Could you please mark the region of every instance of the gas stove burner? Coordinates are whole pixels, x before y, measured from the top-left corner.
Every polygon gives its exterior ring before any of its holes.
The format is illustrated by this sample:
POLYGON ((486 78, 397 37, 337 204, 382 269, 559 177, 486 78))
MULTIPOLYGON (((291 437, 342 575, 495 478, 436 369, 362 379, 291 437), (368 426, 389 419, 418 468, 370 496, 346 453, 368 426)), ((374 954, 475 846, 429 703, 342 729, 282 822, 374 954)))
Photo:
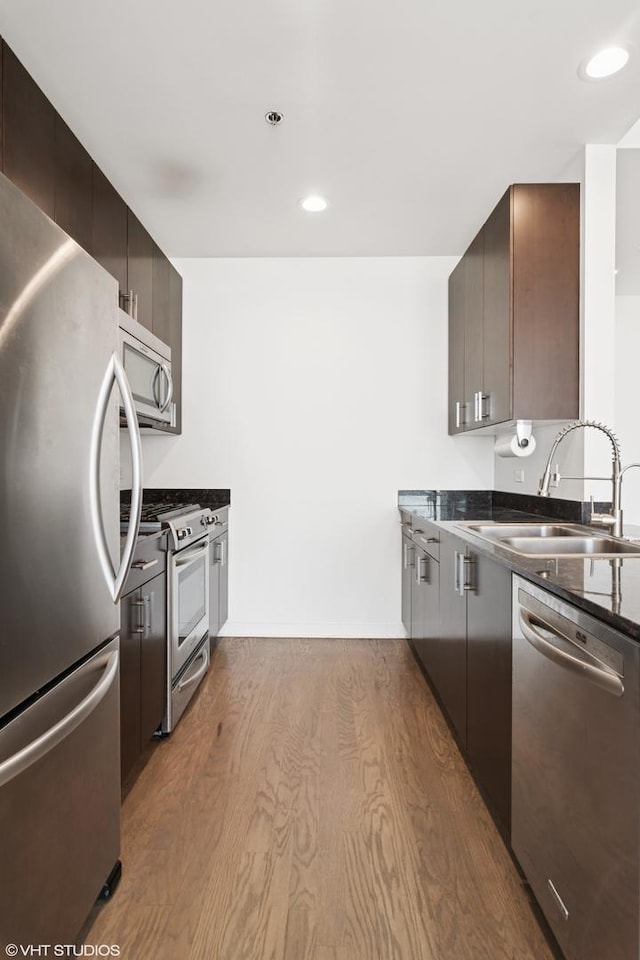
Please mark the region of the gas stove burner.
POLYGON ((182 515, 196 511, 201 509, 199 504, 163 504, 156 507, 155 518, 161 521, 168 521, 177 518, 182 515))
MULTIPOLYGON (((209 528, 214 523, 210 508, 203 508, 198 504, 164 502, 143 504, 139 531, 139 535, 151 534, 165 530, 169 533, 170 550, 178 551, 208 535, 209 528)), ((130 507, 121 509, 121 532, 126 532, 130 518, 130 507)))
MULTIPOLYGON (((191 513, 200 509, 199 504, 177 503, 165 503, 151 503, 143 504, 141 511, 141 522, 146 523, 156 522, 159 524, 169 521, 183 514, 191 513)), ((130 503, 121 508, 120 523, 128 523, 130 516, 130 503)))

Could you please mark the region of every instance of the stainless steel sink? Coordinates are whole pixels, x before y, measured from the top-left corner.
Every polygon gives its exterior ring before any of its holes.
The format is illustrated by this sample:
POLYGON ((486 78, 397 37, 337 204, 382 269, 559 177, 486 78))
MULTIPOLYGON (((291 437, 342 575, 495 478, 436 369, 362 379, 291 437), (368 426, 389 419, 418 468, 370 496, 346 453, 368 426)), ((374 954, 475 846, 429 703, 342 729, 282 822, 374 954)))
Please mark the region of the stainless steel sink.
POLYGON ((640 557, 640 544, 621 540, 607 535, 592 535, 583 527, 573 524, 560 524, 545 522, 531 523, 470 523, 460 524, 461 528, 503 548, 521 556, 534 556, 540 558, 574 557, 625 558, 640 557))
POLYGON ((605 536, 590 536, 585 533, 574 537, 568 536, 541 538, 517 537, 509 537, 498 539, 498 543, 522 555, 534 555, 538 557, 587 557, 596 556, 606 558, 640 556, 640 546, 605 536))
POLYGON ((578 537, 589 536, 588 532, 572 524, 556 524, 545 522, 539 523, 516 523, 506 524, 502 523, 482 524, 463 524, 466 529, 486 538, 495 539, 522 537, 528 538, 533 537, 539 538, 560 537, 578 537))

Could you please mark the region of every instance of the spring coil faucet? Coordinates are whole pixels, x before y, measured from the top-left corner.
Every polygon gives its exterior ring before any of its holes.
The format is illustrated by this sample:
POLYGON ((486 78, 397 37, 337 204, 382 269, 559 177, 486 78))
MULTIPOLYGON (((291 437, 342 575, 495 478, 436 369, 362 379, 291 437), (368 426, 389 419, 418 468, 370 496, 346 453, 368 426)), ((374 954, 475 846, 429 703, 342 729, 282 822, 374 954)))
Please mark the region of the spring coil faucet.
MULTIPOLYGON (((548 497, 551 478, 551 465, 558 446, 565 436, 576 429, 585 428, 594 428, 605 434, 610 440, 612 447, 612 473, 611 478, 603 477, 567 477, 563 479, 594 480, 611 480, 612 486, 612 505, 611 514, 591 513, 591 525, 611 528, 612 535, 622 537, 623 523, 621 504, 621 483, 623 474, 627 470, 640 464, 631 464, 623 470, 621 464, 621 456, 619 440, 610 428, 599 422, 591 420, 579 420, 568 424, 559 431, 555 438, 542 476, 539 483, 538 490, 538 496, 548 497)), ((558 483, 562 479, 557 472, 553 477, 558 483)))

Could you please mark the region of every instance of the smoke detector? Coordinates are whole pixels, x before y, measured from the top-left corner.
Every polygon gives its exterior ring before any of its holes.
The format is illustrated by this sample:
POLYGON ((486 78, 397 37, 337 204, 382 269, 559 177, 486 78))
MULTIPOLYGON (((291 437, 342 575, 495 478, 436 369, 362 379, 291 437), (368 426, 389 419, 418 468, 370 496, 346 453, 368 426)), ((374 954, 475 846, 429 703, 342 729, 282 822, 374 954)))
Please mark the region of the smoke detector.
POLYGON ((270 110, 265 114, 265 118, 266 122, 270 125, 275 126, 279 125, 284 119, 284 115, 280 111, 274 110, 270 110))

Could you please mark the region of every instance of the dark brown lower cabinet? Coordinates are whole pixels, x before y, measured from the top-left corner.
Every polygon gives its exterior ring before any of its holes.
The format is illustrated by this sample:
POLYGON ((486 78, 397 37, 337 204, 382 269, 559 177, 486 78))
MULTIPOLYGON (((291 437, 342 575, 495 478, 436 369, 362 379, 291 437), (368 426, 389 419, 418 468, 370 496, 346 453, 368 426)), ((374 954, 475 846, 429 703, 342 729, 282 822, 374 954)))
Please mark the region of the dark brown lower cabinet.
MULTIPOLYGON (((463 541, 450 534, 439 531, 438 562, 414 543, 412 550, 410 609, 411 613, 411 643, 435 690, 477 781, 507 836, 511 830, 511 572, 499 563, 471 551, 463 541)), ((403 576, 407 576, 407 557, 403 546, 403 576)))
POLYGON ((401 616, 403 625, 409 637, 412 637, 412 625, 411 618, 414 571, 414 546, 410 537, 403 532, 402 539, 402 561, 401 598, 401 616))
POLYGON ((413 549, 412 564, 410 570, 413 575, 411 581, 411 626, 410 635, 415 652, 426 671, 431 675, 433 648, 437 648, 439 629, 439 563, 423 549, 416 545, 413 549))
POLYGON ((165 709, 166 687, 166 577, 163 573, 121 599, 120 663, 121 751, 121 776, 123 783, 143 749, 162 721, 165 709))
POLYGON ((507 568, 486 557, 474 556, 471 571, 473 589, 467 592, 467 750, 469 763, 507 833, 510 832, 511 810, 511 707, 512 672, 511 576, 507 568))
POLYGON ((464 555, 464 545, 455 537, 442 533, 440 543, 439 632, 431 646, 428 672, 463 748, 467 741, 467 612, 466 591, 461 583, 464 555))

